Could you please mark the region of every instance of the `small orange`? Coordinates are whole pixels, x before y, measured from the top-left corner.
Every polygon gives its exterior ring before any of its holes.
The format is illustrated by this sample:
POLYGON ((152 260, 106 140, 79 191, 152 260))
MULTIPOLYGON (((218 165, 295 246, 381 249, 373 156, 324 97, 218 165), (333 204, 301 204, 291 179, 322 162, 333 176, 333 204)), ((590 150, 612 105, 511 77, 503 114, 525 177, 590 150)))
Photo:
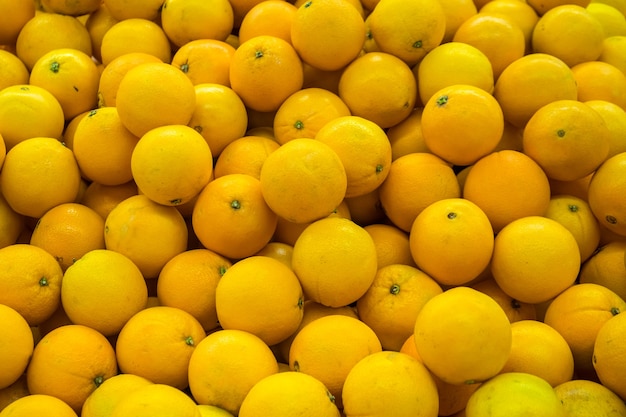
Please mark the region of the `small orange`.
POLYGON ((423 106, 419 106, 414 109, 410 115, 401 122, 387 129, 386 132, 392 148, 392 161, 400 157, 409 153, 422 152, 430 152, 428 148, 425 144, 421 128, 421 119, 423 111, 423 106))
POLYGON ((62 417, 78 417, 77 412, 70 407, 66 402, 52 395, 38 394, 28 394, 14 401, 1 410, 0 414, 4 416, 24 417, 49 413, 54 413, 55 416, 62 417))
POLYGON ((148 290, 143 276, 135 264, 127 257, 114 251, 103 249, 95 249, 86 253, 65 271, 61 291, 61 298, 64 311, 73 323, 88 326, 107 336, 116 335, 130 318, 145 307, 148 295, 148 290))
POLYGON ((370 235, 374 241, 377 253, 377 263, 378 269, 391 264, 401 264, 411 266, 416 266, 410 251, 410 242, 408 233, 391 224, 381 223, 371 223, 362 226, 370 235))
POLYGON ((227 411, 222 408, 215 406, 202 404, 198 404, 197 407, 200 412, 201 417, 235 417, 231 413, 227 411))
POLYGON ((64 271, 89 251, 99 249, 104 249, 105 245, 104 238, 104 219, 94 210, 80 203, 64 203, 56 206, 47 211, 37 222, 30 238, 30 244, 44 249, 55 257, 64 271))
POLYGON ((556 296, 574 284, 580 268, 580 252, 575 238, 567 228, 555 220, 539 216, 527 216, 513 221, 502 228, 496 236, 491 266, 491 270, 494 278, 500 287, 510 296, 523 302, 534 303, 540 303, 548 300, 556 296))
POLYGON ((239 330, 218 330, 205 337, 196 347, 190 359, 188 370, 191 394, 198 404, 218 406, 236 416, 246 395, 257 382, 270 375, 278 373, 278 364, 272 350, 258 337, 250 333, 239 330), (224 381, 231 381, 227 385, 224 381), (237 374, 237 378, 232 377, 237 374))
POLYGON ((2 65, 0 68, 0 91, 7 87, 14 85, 21 85, 28 84, 29 77, 29 73, 28 69, 22 61, 12 52, 5 50, 0 50, 0 62, 2 65))
POLYGON ((340 77, 338 89, 339 96, 346 104, 354 116, 359 116, 374 122, 384 129, 398 124, 410 115, 417 101, 417 83, 409 66, 399 58, 392 54, 381 52, 370 52, 362 55, 350 63, 344 70, 340 77))
POLYGON ((127 19, 121 19, 106 31, 102 37, 100 55, 101 53, 102 64, 106 66, 116 58, 125 54, 140 52, 152 55, 161 61, 167 63, 171 61, 172 55, 170 42, 161 26, 153 21, 142 18, 131 18, 127 19))
POLYGON ((12 209, 2 194, 0 192, 0 248, 2 248, 13 244, 17 242, 20 235, 24 230, 25 224, 25 216, 19 214, 12 209))
POLYGON ((271 241, 260 250, 255 255, 263 256, 267 256, 273 258, 282 262, 287 266, 291 268, 291 264, 293 251, 293 246, 285 243, 275 241, 271 241))
POLYGON ((0 346, 0 371, 0 389, 5 389, 17 381, 23 374, 27 367, 34 348, 34 343, 33 334, 29 324, 23 316, 14 309, 4 304, 0 304, 0 316, 2 317, 3 329, 3 342, 0 346))
POLYGON ((298 7, 291 25, 291 42, 303 61, 314 67, 327 71, 339 70, 347 65, 357 57, 362 49, 365 32, 365 24, 362 16, 356 8, 349 2, 345 0, 308 0, 298 7))
POLYGON ((284 39, 291 44, 291 26, 296 14, 297 8, 293 3, 282 0, 267 0, 254 5, 243 17, 238 31, 239 39, 242 42, 259 35, 272 35, 284 39))
POLYGON ((215 39, 197 39, 186 43, 177 49, 172 58, 171 64, 176 67, 180 68, 190 79, 194 85, 205 83, 214 83, 230 87, 230 79, 229 75, 231 59, 235 51, 234 47, 224 41, 215 39))
POLYGON ((582 101, 597 100, 605 100, 615 104, 626 111, 626 74, 612 64, 600 61, 590 61, 578 64, 572 67, 572 70, 578 86, 578 100, 582 101))
POLYGON ((380 202, 379 193, 380 187, 371 192, 358 197, 346 198, 343 202, 349 211, 351 219, 356 223, 362 226, 366 226, 371 224, 383 222, 386 220, 385 215, 380 202))
POLYGON ((623 338, 626 334, 626 315, 619 314, 607 320, 600 328, 595 339, 593 354, 593 365, 596 372, 601 383, 623 399, 626 398, 626 388, 623 384, 623 373, 626 369, 626 359, 624 351, 617 346, 617 342, 623 338))
POLYGON ((547 209, 550 199, 550 185, 547 177, 539 165, 528 156, 521 152, 512 150, 505 150, 492 153, 482 158, 471 167, 466 177, 463 189, 463 197, 471 201, 480 207, 490 219, 493 228, 496 233, 513 220, 532 215, 543 215, 547 209))
POLYGON ((306 227, 295 242, 292 260, 292 267, 301 282, 306 298, 331 307, 339 307, 351 304, 363 296, 374 280, 377 270, 377 256, 375 244, 369 233, 360 226, 348 219, 337 217, 328 217, 314 222, 306 227))
POLYGON ((585 8, 590 2, 590 0, 577 0, 571 1, 555 0, 545 1, 541 2, 537 0, 531 0, 527 3, 532 6, 540 16, 545 14, 552 9, 563 5, 570 4, 576 5, 585 8))
POLYGON ((621 236, 626 236, 626 219, 621 215, 624 211, 624 205, 621 199, 614 197, 621 194, 621 190, 626 187, 626 183, 622 174, 626 168, 626 153, 620 153, 605 160, 595 172, 591 178, 588 189, 588 201, 592 211, 602 226, 615 233, 621 236))
POLYGON ((124 125, 130 132, 139 137, 143 136, 148 131, 157 127, 180 124, 188 125, 196 106, 195 90, 193 84, 183 72, 168 63, 143 63, 128 70, 120 82, 116 99, 116 105, 120 119, 124 125))
POLYGON ((470 285, 471 287, 492 297, 501 307, 505 312, 511 323, 522 320, 537 320, 537 312, 534 304, 521 302, 505 293, 498 285, 494 278, 489 276, 489 278, 481 280, 470 285))
POLYGON ((68 404, 75 412, 79 412, 87 397, 105 381, 118 373, 115 351, 105 336, 93 329, 82 325, 72 324, 59 327, 46 334, 35 347, 26 375, 30 394, 41 394, 54 396, 68 404))
POLYGON ((137 417, 149 417, 161 414, 167 415, 168 414, 180 417, 201 417, 200 411, 198 410, 197 405, 189 396, 186 392, 182 390, 167 384, 154 383, 142 387, 130 393, 122 398, 112 411, 111 417, 122 417, 131 415, 137 417))
POLYGON ((581 417, 595 415, 598 413, 610 413, 614 412, 618 415, 626 415, 626 405, 622 399, 615 393, 605 386, 595 381, 577 378, 560 384, 554 388, 557 395, 561 400, 568 416, 575 417, 581 417))
POLYGON ((460 26, 467 20, 474 16, 478 13, 478 8, 474 0, 439 0, 444 12, 445 20, 445 31, 442 43, 446 43, 452 41, 460 26))
POLYGON ((310 222, 327 216, 338 207, 345 197, 347 185, 347 177, 345 169, 338 155, 330 146, 311 138, 298 138, 287 142, 268 155, 262 167, 260 175, 262 193, 269 207, 279 216, 289 221, 300 223, 310 222))
POLYGON ((138 389, 147 385, 152 384, 152 382, 142 377, 131 374, 118 374, 104 381, 85 401, 81 410, 81 417, 108 417, 122 398, 138 389))
POLYGON ((94 182, 90 183, 85 190, 79 202, 95 211, 104 219, 108 216, 109 212, 120 202, 127 198, 138 194, 138 190, 133 180, 126 183, 114 186, 107 186, 94 182))
POLYGON ((388 176, 378 189, 379 191, 380 203, 386 215, 393 224, 408 233, 416 217, 423 209, 432 203, 441 199, 460 197, 460 187, 455 174, 451 166, 439 157, 431 153, 411 153, 398 158, 392 162, 388 176))
POLYGON ((261 249, 271 240, 277 225, 277 216, 271 209, 265 201, 262 192, 262 184, 260 180, 249 175, 241 174, 228 174, 215 179, 208 183, 200 193, 193 209, 192 222, 194 232, 204 247, 232 259, 241 259, 252 255, 261 249))
POLYGON ((200 0, 165 0, 161 8, 160 18, 162 28, 170 40, 175 46, 180 47, 191 41, 202 39, 213 39, 224 41, 233 30, 234 22, 233 8, 228 0, 218 0, 207 2, 200 0))
POLYGON ((117 251, 127 256, 138 266, 145 278, 157 278, 162 267, 174 256, 186 250, 188 241, 188 230, 186 222, 179 211, 174 206, 166 206, 156 203, 144 195, 134 195, 118 203, 109 213, 105 221, 105 239, 106 249, 117 251))
POLYGON ((71 150, 66 147, 57 139, 46 137, 35 137, 25 140, 10 149, 5 158, 0 179, 0 187, 5 198, 13 210, 22 215, 39 218, 48 210, 58 204, 72 202, 77 198, 80 188, 81 180, 79 168, 71 150))
POLYGON ((603 324, 626 309, 626 302, 614 292, 601 285, 589 283, 581 283, 572 286, 557 296, 548 306, 545 313, 544 322, 558 331, 566 340, 572 352, 577 373, 584 375, 593 371, 592 359, 594 343, 603 324))
POLYGON ((494 232, 488 217, 479 206, 469 200, 458 198, 439 200, 427 206, 416 218, 412 225, 410 233, 410 248, 414 261, 418 267, 442 285, 461 285, 466 284, 476 278, 489 266, 494 248, 494 232))
POLYGON ((626 36, 618 36, 620 35, 604 38, 602 51, 598 60, 604 62, 611 64, 626 74, 626 54, 624 51, 624 46, 626 43, 626 36))
POLYGON ((595 17, 602 25, 606 37, 615 36, 622 36, 626 35, 626 16, 617 8, 612 5, 593 1, 586 6, 587 11, 595 17))
POLYGON ((498 303, 487 295, 471 288, 459 286, 447 290, 431 298, 421 309, 416 319, 414 332, 417 352, 429 370, 443 381, 452 384, 472 384, 487 380, 498 374, 506 362, 511 348, 512 340, 511 325, 506 315, 498 303))
POLYGON ((125 0, 103 0, 103 4, 109 9, 111 14, 118 20, 123 20, 131 18, 141 18, 149 20, 154 20, 158 18, 163 2, 163 0, 143 0, 129 3, 125 0))
POLYGON ((415 321, 419 312, 426 302, 434 296, 443 292, 441 286, 431 277, 417 268, 408 265, 396 264, 390 264, 379 269, 370 287, 364 295, 357 300, 356 305, 359 318, 375 332, 385 350, 399 351, 408 337, 413 334, 415 321))
POLYGON ((425 104, 422 115, 421 123, 424 142, 431 152, 454 165, 465 166, 472 164, 482 157, 493 151, 500 141, 504 131, 504 117, 499 104, 491 94, 481 88, 470 85, 456 84, 437 90, 425 104))
POLYGON ((607 158, 622 152, 626 151, 626 141, 622 133, 622 132, 626 131, 626 110, 612 102, 600 99, 585 101, 586 104, 598 112, 602 117, 610 133, 609 138, 609 150, 607 158))
POLYGON ((261 170, 267 156, 280 147, 280 144, 273 139, 262 136, 254 136, 246 135, 234 140, 224 147, 217 158, 214 168, 214 172, 215 178, 231 174, 247 174, 259 179, 261 170))
POLYGON ((614 292, 622 298, 626 300, 626 269, 624 260, 626 253, 626 241, 613 241, 598 247, 582 266, 579 277, 579 283, 592 283, 604 286, 614 292))
POLYGON ((478 8, 481 14, 486 14, 491 16, 502 17, 506 19, 521 29, 524 35, 526 48, 526 53, 531 52, 532 34, 535 25, 539 18, 539 16, 533 7, 526 2, 520 2, 517 0, 494 0, 486 2, 478 8))
POLYGON ((102 63, 101 51, 102 39, 107 31, 115 24, 119 21, 112 16, 107 6, 106 7, 101 0, 96 10, 87 15, 84 24, 89 33, 92 45, 92 54, 94 58, 98 63, 102 63))
POLYGON ((78 16, 87 15, 96 11, 100 5, 101 1, 99 0, 82 0, 69 3, 62 0, 41 0, 41 5, 44 10, 51 12, 65 15, 78 16))
POLYGON ((303 72, 301 59, 292 45, 283 39, 269 35, 260 35, 241 43, 232 56, 230 68, 230 79, 232 88, 249 108, 257 111, 268 112, 277 110, 284 100, 296 91, 300 90, 303 84, 303 72))
POLYGON ((180 389, 186 389, 189 383, 187 369, 192 354, 195 348, 205 337, 205 332, 201 324, 190 314, 178 308, 165 306, 158 306, 144 309, 134 314, 123 326, 116 339, 115 350, 119 367, 121 372, 141 376, 155 383, 167 384, 180 389), (158 367, 153 365, 159 363, 158 367))
POLYGON ((233 141, 245 135, 248 125, 248 115, 243 101, 230 87, 216 83, 203 83, 195 85, 195 108, 187 125, 193 128, 202 135, 209 146, 213 157, 218 157, 227 145, 233 141))
POLYGON ((14 45, 21 30, 26 23, 36 15, 36 6, 34 2, 26 1, 17 2, 10 0, 3 0, 0 4, 0 10, 2 11, 0 21, 0 44, 5 45, 14 45))

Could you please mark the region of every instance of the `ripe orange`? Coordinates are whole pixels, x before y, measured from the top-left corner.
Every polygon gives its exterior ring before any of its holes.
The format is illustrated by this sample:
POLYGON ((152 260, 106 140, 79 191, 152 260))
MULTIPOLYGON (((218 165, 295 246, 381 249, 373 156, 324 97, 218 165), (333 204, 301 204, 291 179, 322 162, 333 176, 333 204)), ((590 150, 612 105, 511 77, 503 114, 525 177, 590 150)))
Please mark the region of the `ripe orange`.
POLYGON ((143 136, 148 131, 157 127, 180 124, 187 125, 192 117, 196 103, 194 86, 187 76, 183 72, 168 63, 143 63, 128 70, 120 82, 116 99, 116 105, 120 119, 124 125, 130 132, 139 137, 143 136))
POLYGON ((214 174, 215 178, 231 174, 246 174, 254 177, 260 180, 260 173, 266 157, 281 146, 273 139, 262 136, 252 136, 246 135, 234 140, 224 147, 223 151, 218 155, 214 168, 214 174))
POLYGON ((626 73, 613 65, 602 61, 590 61, 578 64, 572 67, 572 70, 578 86, 578 100, 582 101, 597 100, 605 100, 615 104, 626 111, 626 73))
POLYGON ((362 226, 369 233, 373 240, 376 247, 378 269, 391 264, 401 264, 411 266, 416 266, 410 251, 410 243, 408 233, 391 224, 381 223, 371 223, 362 226))
POLYGON ((152 382, 142 377, 132 374, 117 374, 103 382, 85 401, 81 410, 81 417, 108 417, 119 402, 127 395, 142 387, 152 384, 152 382))
POLYGON ((582 266, 579 276, 579 283, 592 283, 604 286, 614 292, 622 298, 626 300, 626 270, 625 265, 626 245, 626 241, 617 240, 599 246, 595 251, 582 266))
POLYGON ((12 52, 5 50, 0 50, 0 62, 2 65, 0 68, 0 74, 1 78, 0 83, 0 91, 7 87, 14 85, 19 85, 28 84, 29 76, 29 71, 23 62, 12 52))
POLYGON ((626 130, 626 110, 612 102, 600 99, 584 101, 586 104, 598 112, 602 117, 610 133, 609 138, 609 152, 607 158, 622 152, 626 151, 626 141, 621 133, 626 130))
POLYGON ((532 37, 532 33, 539 16, 533 7, 529 4, 525 2, 520 2, 516 0, 497 0, 486 2, 479 7, 479 13, 492 16, 503 17, 515 25, 519 26, 524 35, 526 47, 526 53, 531 52, 532 37))
POLYGON ((230 68, 230 75, 231 87, 240 97, 247 107, 257 111, 268 112, 277 110, 285 99, 295 92, 301 89, 303 84, 303 72, 301 59, 292 45, 283 39, 269 35, 260 35, 241 43, 232 56, 230 68))
POLYGON ((175 46, 180 47, 192 41, 200 39, 212 39, 224 41, 233 30, 234 22, 233 8, 228 0, 219 0, 208 2, 201 0, 165 0, 161 8, 161 26, 169 39, 175 46))
POLYGON ((293 3, 282 0, 267 0, 256 4, 244 15, 239 27, 238 34, 241 43, 255 36, 262 35, 272 35, 284 39, 291 44, 291 26, 296 14, 297 8, 293 3))
POLYGON ((370 235, 360 226, 348 219, 339 217, 329 217, 313 222, 305 228, 295 242, 292 259, 292 267, 300 281, 306 297, 329 307, 339 307, 351 304, 359 299, 371 285, 375 277, 377 269, 377 257, 376 248, 370 235))
POLYGON ((599 379, 602 384, 614 392, 623 399, 626 398, 626 388, 623 384, 622 374, 626 368, 626 356, 623 350, 615 344, 626 335, 626 315, 618 314, 605 322, 600 328, 595 339, 593 351, 593 365, 599 379))
POLYGON ((440 200, 429 205, 418 215, 412 225, 410 233, 410 250, 417 266, 442 285, 461 285, 466 284, 479 276, 490 264, 494 247, 494 232, 488 217, 480 207, 468 200, 460 198, 440 200))
POLYGON ((108 8, 110 12, 116 19, 121 20, 132 18, 141 18, 149 20, 153 20, 157 19, 163 3, 163 0, 143 0, 130 3, 126 2, 126 0, 103 0, 103 4, 108 8))
POLYGON ((392 161, 400 157, 409 153, 420 152, 430 152, 424 142, 423 135, 421 129, 421 118, 423 111, 423 106, 415 108, 408 117, 401 122, 387 129, 386 132, 392 148, 392 161))
POLYGON ((19 214, 12 209, 2 194, 0 192, 0 248, 15 244, 22 233, 25 229, 25 216, 19 214))
POLYGON ((69 3, 62 0, 41 0, 41 5, 44 10, 51 12, 65 15, 78 16, 89 15, 99 8, 101 1, 97 0, 82 0, 69 3))
POLYGON ((114 186, 107 186, 94 182, 89 184, 83 193, 79 202, 95 211, 104 219, 108 216, 109 212, 120 202, 127 198, 138 194, 138 190, 133 180, 126 183, 114 186))
POLYGON ((5 389, 17 381, 23 374, 27 367, 34 349, 34 343, 33 334, 29 324, 23 316, 17 311, 9 306, 4 304, 0 304, 0 316, 2 317, 3 329, 3 342, 0 346, 0 389, 5 389))
POLYGON ((28 394, 17 399, 6 406, 0 413, 4 416, 25 417, 35 415, 40 415, 53 412, 55 416, 62 417, 78 417, 77 412, 70 407, 66 402, 52 395, 38 394, 28 394))
POLYGON ((626 17, 620 10, 616 4, 609 4, 593 1, 586 6, 586 10, 596 18, 601 23, 606 37, 617 36, 622 36, 626 35, 626 17))
POLYGON ((471 288, 459 286, 447 290, 431 298, 421 309, 416 319, 414 331, 417 351, 427 368, 443 381, 452 384, 472 384, 490 379, 500 372, 508 358, 512 341, 511 325, 506 315, 498 303, 487 295, 471 288))
POLYGON ((501 307, 505 312, 511 323, 522 320, 534 320, 538 319, 535 304, 521 302, 505 293, 498 285, 494 278, 492 276, 469 285, 474 289, 486 294, 493 298, 501 307))
POLYGON ((528 156, 518 151, 504 150, 492 153, 482 158, 471 167, 467 175, 463 189, 463 197, 471 201, 480 207, 490 219, 493 228, 496 233, 513 220, 532 215, 543 215, 548 207, 550 199, 550 188, 548 178, 539 165, 528 156))
POLYGON ((205 83, 214 83, 226 86, 230 86, 229 74, 231 59, 235 51, 233 46, 224 41, 213 39, 197 39, 186 43, 177 49, 172 58, 171 64, 176 67, 180 68, 190 79, 194 85, 205 83))
POLYGON ((603 43, 603 49, 598 60, 604 62, 608 63, 620 69, 621 71, 626 73, 626 55, 623 47, 626 42, 626 36, 618 36, 606 37, 603 43))
POLYGON ((108 8, 100 1, 95 11, 91 12, 87 16, 83 16, 85 26, 89 33, 92 45, 92 54, 94 58, 98 63, 102 63, 101 51, 102 39, 104 35, 112 26, 118 22, 118 20, 112 16, 108 8))
POLYGON ((136 313, 124 324, 116 339, 115 350, 120 371, 124 373, 137 375, 145 378, 154 383, 165 384, 181 389, 187 388, 189 384, 187 369, 192 354, 195 348, 205 337, 205 332, 201 324, 190 314, 178 308, 165 306, 157 306, 144 309, 136 313), (156 362, 160 366, 153 366, 156 362))
POLYGON ((34 2, 27 1, 21 2, 17 2, 9 0, 5 0, 0 3, 0 10, 2 10, 0 21, 0 44, 5 45, 14 45, 21 30, 26 23, 36 15, 36 6, 34 2))
POLYGON ((79 412, 87 397, 105 381, 118 373, 115 351, 105 336, 93 329, 83 325, 71 324, 56 328, 45 335, 36 345, 26 374, 29 392, 33 394, 51 395, 67 403, 75 412, 79 412))
POLYGON ((149 384, 134 391, 123 397, 113 410, 110 417, 122 417, 131 415, 138 417, 151 417, 159 414, 170 415, 175 415, 179 417, 202 417, 196 403, 191 399, 187 393, 170 385, 156 383, 149 384))
POLYGON ((444 12, 445 20, 445 31, 442 43, 446 43, 452 41, 455 34, 461 25, 467 20, 477 14, 478 8, 474 0, 439 0, 444 12))
POLYGON ((568 416, 577 417, 581 417, 598 413, 608 413, 615 412, 619 415, 626 415, 626 405, 620 397, 608 388, 597 382, 580 378, 568 381, 559 385, 554 388, 557 395, 561 400, 568 416))
POLYGON ((621 190, 626 186, 625 178, 622 174, 626 168, 626 153, 620 153, 605 160, 595 172, 591 178, 588 189, 588 201, 592 211, 602 226, 615 233, 621 236, 626 236, 626 221, 621 214, 624 212, 624 205, 621 199, 615 197, 621 194, 621 190))
POLYGON ((126 19, 121 19, 107 30, 102 37, 100 55, 101 53, 102 64, 106 66, 116 58, 128 53, 135 53, 140 52, 152 55, 165 63, 170 63, 172 55, 170 41, 160 25, 153 21, 142 18, 130 18, 126 19))

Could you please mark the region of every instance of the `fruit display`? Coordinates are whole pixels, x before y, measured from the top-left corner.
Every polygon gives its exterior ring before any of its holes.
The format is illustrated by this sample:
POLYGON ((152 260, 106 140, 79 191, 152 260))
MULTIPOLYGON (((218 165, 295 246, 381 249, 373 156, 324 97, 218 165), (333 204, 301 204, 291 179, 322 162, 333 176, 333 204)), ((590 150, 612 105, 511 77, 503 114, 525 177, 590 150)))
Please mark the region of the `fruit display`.
POLYGON ((626 0, 0 0, 0 417, 409 417, 626 417, 626 0))

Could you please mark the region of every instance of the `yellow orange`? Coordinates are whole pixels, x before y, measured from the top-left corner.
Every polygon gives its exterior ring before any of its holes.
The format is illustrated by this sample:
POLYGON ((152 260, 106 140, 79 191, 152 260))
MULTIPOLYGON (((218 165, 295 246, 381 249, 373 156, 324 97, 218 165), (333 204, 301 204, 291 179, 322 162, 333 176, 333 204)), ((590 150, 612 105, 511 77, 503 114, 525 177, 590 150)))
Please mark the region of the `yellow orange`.
POLYGON ((534 320, 538 319, 535 305, 530 303, 521 302, 505 293, 499 286, 493 277, 488 277, 477 282, 471 283, 471 287, 488 295, 494 299, 502 308, 505 312, 511 323, 522 320, 534 320))
POLYGON ((579 278, 579 283, 592 283, 601 285, 613 291, 623 299, 626 299, 626 269, 624 266, 624 256, 626 253, 626 241, 615 240, 600 246, 594 252, 581 267, 579 278))
POLYGON ((108 417, 120 400, 128 394, 138 389, 147 385, 152 384, 152 382, 142 377, 132 374, 118 374, 104 381, 85 401, 81 410, 81 417, 108 417))
POLYGON ((369 233, 373 240, 376 247, 378 269, 391 264, 402 264, 412 266, 416 266, 410 251, 410 243, 408 233, 391 224, 381 223, 371 223, 362 226, 369 233))
POLYGON ((602 117, 609 131, 609 150, 607 158, 622 152, 626 151, 626 141, 621 134, 626 128, 626 110, 625 110, 616 104, 606 100, 598 99, 584 102, 598 112, 602 117))
POLYGON ((214 83, 226 86, 230 86, 230 81, 229 74, 231 58, 235 51, 233 46, 224 41, 215 39, 197 39, 186 43, 178 48, 175 52, 172 58, 171 64, 176 67, 180 68, 190 79, 194 85, 205 83, 214 83))
POLYGON ((622 401, 626 396, 626 390, 621 381, 621 376, 626 368, 626 356, 623 351, 616 346, 616 341, 619 341, 626 333, 626 315, 618 314, 607 320, 600 328, 597 334, 594 344, 592 360, 594 368, 601 383, 622 398, 622 401))
POLYGON ((30 1, 16 2, 9 0, 5 0, 0 5, 0 10, 2 10, 0 24, 0 44, 5 45, 14 45, 21 30, 26 23, 36 15, 36 7, 35 3, 30 1))
POLYGON ((153 21, 142 18, 130 18, 128 19, 121 19, 107 30, 102 37, 100 51, 102 62, 105 66, 118 57, 128 53, 133 53, 140 52, 152 55, 163 62, 170 63, 172 56, 170 42, 161 26, 153 21))
POLYGON ((594 173, 588 187, 588 201, 592 211, 602 226, 615 233, 621 236, 626 236, 626 229, 624 219, 621 214, 623 205, 621 200, 614 197, 620 194, 621 190, 626 185, 621 174, 626 166, 626 153, 619 153, 605 160, 594 173))
POLYGON ((578 86, 578 100, 582 101, 597 100, 605 100, 615 104, 626 111, 626 75, 623 71, 611 64, 600 61, 590 61, 578 64, 572 67, 572 70, 578 86))
POLYGON ((17 417, 23 417, 45 413, 53 413, 60 417, 78 417, 77 412, 70 407, 66 402, 52 395, 40 394, 28 394, 15 400, 0 411, 0 414, 9 415, 17 417))
POLYGON ((0 347, 0 358, 2 358, 0 369, 0 389, 5 389, 17 381, 22 375, 27 367, 34 348, 34 338, 29 324, 23 316, 17 311, 11 307, 4 304, 0 304, 0 314, 5 330, 3 334, 4 343, 0 347))
POLYGON ((225 146, 215 162, 214 171, 215 178, 231 174, 247 174, 259 179, 261 170, 267 156, 281 146, 275 140, 262 136, 251 135, 246 135, 234 140, 225 146))
POLYGON ((138 417, 147 417, 156 415, 159 413, 168 414, 175 414, 180 417, 202 417, 195 402, 189 397, 187 393, 168 384, 163 384, 156 383, 149 384, 130 393, 120 400, 111 413, 111 417, 121 417, 131 415, 138 417))
POLYGON ((234 22, 233 8, 228 0, 220 0, 208 2, 200 0, 165 0, 161 8, 160 19, 163 30, 173 44, 180 47, 191 41, 201 39, 213 39, 224 41, 233 30, 234 22))
POLYGON ((2 63, 0 70, 1 81, 0 82, 0 91, 12 85, 19 85, 28 84, 29 78, 29 73, 28 69, 22 61, 12 52, 5 50, 0 50, 0 63, 2 63))
POLYGON ((293 3, 282 0, 267 0, 256 4, 245 14, 240 24, 238 33, 239 39, 242 42, 258 35, 270 35, 279 37, 291 43, 291 26, 296 14, 297 8, 293 3))
POLYGON ((621 398, 607 387, 595 381, 577 378, 560 384, 554 388, 557 395, 560 399, 569 417, 583 417, 595 415, 604 412, 608 413, 617 412, 617 415, 626 415, 626 405, 621 398))

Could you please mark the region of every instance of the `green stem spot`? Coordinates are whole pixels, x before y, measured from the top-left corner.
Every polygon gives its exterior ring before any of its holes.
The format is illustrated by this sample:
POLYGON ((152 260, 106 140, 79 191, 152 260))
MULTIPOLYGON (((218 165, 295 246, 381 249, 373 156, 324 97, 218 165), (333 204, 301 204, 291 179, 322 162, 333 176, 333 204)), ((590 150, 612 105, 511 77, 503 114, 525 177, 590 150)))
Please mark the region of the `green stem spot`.
POLYGON ((439 107, 441 107, 447 104, 449 98, 447 95, 443 95, 436 99, 436 105, 439 107))
POLYGON ((218 272, 220 276, 223 276, 227 270, 227 267, 222 265, 218 268, 218 272))
POLYGON ((557 136, 561 138, 565 136, 566 133, 565 130, 561 129, 557 131, 557 136))
POLYGON ((263 51, 257 50, 255 53, 255 59, 262 58, 264 56, 263 51))
POLYGON ((203 131, 203 127, 199 125, 198 126, 194 126, 193 129, 197 131, 197 132, 201 134, 203 131))
POLYGON ((412 46, 414 48, 422 48, 423 44, 422 40, 417 40, 419 41, 414 42, 412 46))
POLYGON ((185 63, 181 64, 180 68, 183 73, 188 73, 189 69, 189 65, 187 60, 185 63))
POLYGON ((579 207, 578 206, 574 204, 570 204, 569 206, 568 204, 568 208, 570 212, 574 213, 578 211, 579 209, 579 207))
POLYGON ((236 210, 237 210, 241 208, 241 205, 239 201, 237 200, 233 200, 230 205, 232 206, 230 207, 236 210))
POLYGON ((327 390, 326 392, 328 397, 332 404, 333 402, 333 405, 336 401, 336 400, 335 396, 330 393, 331 392, 327 390))
POLYGON ((96 387, 97 389, 104 381, 104 377, 100 375, 98 376, 96 376, 93 380, 94 384, 96 387))
POLYGON ((377 174, 382 172, 384 168, 382 164, 378 164, 376 167, 376 172, 377 174))
POLYGON ((400 285, 396 284, 393 284, 390 288, 390 292, 392 295, 396 295, 399 294, 400 290, 400 285))
POLYGON ((454 212, 450 212, 447 214, 447 218, 452 220, 456 218, 457 216, 458 215, 454 212))
POLYGON ((294 123, 294 128, 297 128, 295 129, 300 130, 304 128, 304 123, 301 121, 299 120, 294 123))
POLYGON ((304 5, 305 8, 307 8, 311 6, 313 2, 311 1, 307 1, 304 5))
POLYGON ((511 305, 514 309, 518 309, 521 308, 521 304, 518 300, 514 299, 511 300, 511 305))
POLYGON ((49 284, 47 277, 43 276, 45 277, 41 277, 41 279, 39 281, 39 285, 42 287, 48 286, 49 284))
POLYGON ((617 307, 612 307, 611 309, 611 313, 613 316, 617 316, 615 315, 620 314, 620 309, 617 307))
POLYGON ((58 73, 60 69, 60 64, 56 61, 55 61, 50 64, 50 70, 54 73, 58 73))
POLYGON ((297 304, 299 309, 303 309, 304 301, 303 297, 300 297, 297 304))
POLYGON ((92 110, 88 113, 88 117, 92 117, 96 115, 98 111, 96 110, 98 109, 94 109, 92 110))
POLYGON ((175 206, 176 205, 177 205, 181 204, 182 200, 183 199, 178 198, 176 199, 170 200, 170 203, 175 206))
POLYGON ((297 361, 298 360, 294 361, 293 368, 294 366, 294 371, 299 372, 300 370, 299 362, 297 361))
POLYGON ((190 346, 194 346, 194 341, 192 337, 190 336, 189 336, 185 338, 185 341, 186 345, 190 346))
POLYGON ((611 224, 617 224, 617 220, 614 216, 610 215, 607 215, 605 218, 608 223, 611 224))

